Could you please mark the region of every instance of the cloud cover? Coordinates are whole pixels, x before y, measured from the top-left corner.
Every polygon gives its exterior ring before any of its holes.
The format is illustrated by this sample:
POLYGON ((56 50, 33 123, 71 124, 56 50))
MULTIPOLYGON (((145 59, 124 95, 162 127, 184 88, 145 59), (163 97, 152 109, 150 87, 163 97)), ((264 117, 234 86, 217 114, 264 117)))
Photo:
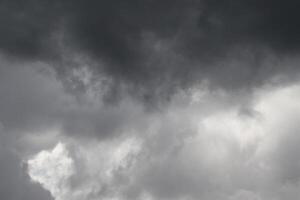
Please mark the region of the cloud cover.
POLYGON ((187 0, 189 1, 149 0, 124 2, 119 0, 109 1, 91 1, 87 2, 79 0, 72 1, 64 0, 56 2, 45 0, 39 1, 31 0, 26 2, 8 1, 2 1, 1 12, 2 16, 0 47, 3 52, 18 58, 56 61, 58 74, 67 83, 65 75, 72 76, 69 68, 77 68, 87 64, 97 80, 103 74, 111 79, 109 97, 115 97, 124 86, 135 95, 146 101, 153 101, 161 99, 167 99, 178 89, 184 89, 207 80, 212 86, 229 89, 251 88, 269 81, 275 76, 284 74, 289 76, 293 75, 298 71, 296 66, 282 67, 281 60, 287 57, 297 55, 299 47, 298 37, 299 29, 297 8, 300 6, 297 0, 279 1, 239 1, 235 0, 225 1, 187 0), (91 61, 84 63, 74 61, 77 56, 86 57, 91 61), (74 56, 68 49, 76 52, 74 56))
POLYGON ((104 0, 100 1, 64 0, 59 1, 41 0, 17 1, 2 0, 0 4, 0 153, 0 198, 16 200, 23 199, 89 200, 100 199, 174 200, 215 199, 278 200, 282 199, 293 200, 299 198, 299 135, 299 44, 298 1, 216 0, 143 0, 136 1, 104 0))

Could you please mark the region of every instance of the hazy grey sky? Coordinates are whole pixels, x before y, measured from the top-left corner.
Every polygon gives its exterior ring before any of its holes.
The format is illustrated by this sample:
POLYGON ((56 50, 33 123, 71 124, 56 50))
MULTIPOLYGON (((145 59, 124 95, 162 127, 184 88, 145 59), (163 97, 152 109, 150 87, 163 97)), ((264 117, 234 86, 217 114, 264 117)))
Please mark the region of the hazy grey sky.
POLYGON ((0 199, 13 200, 226 200, 295 200, 300 198, 300 81, 300 39, 299 2, 295 0, 280 1, 276 0, 135 0, 130 1, 112 0, 60 0, 30 0, 26 1, 2 0, 0 4, 0 199))

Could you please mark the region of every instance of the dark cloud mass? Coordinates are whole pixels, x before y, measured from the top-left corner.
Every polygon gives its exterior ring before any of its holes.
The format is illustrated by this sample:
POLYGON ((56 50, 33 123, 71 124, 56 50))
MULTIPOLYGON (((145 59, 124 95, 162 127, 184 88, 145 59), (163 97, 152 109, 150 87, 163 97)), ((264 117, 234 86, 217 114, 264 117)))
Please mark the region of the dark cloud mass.
MULTIPOLYGON (((151 101, 159 96, 166 98, 179 88, 186 88, 205 79, 218 87, 230 89, 237 85, 241 87, 247 87, 263 83, 282 71, 286 73, 291 72, 279 66, 266 67, 260 63, 267 60, 270 54, 279 57, 296 55, 299 48, 299 2, 294 0, 280 1, 253 1, 243 0, 217 1, 213 0, 161 1, 154 0, 132 1, 99 1, 93 0, 88 2, 80 0, 71 1, 65 0, 55 2, 45 0, 39 1, 31 0, 29 1, 1 1, 1 23, 0 48, 5 52, 18 58, 23 57, 33 59, 56 59, 61 62, 62 53, 61 46, 65 46, 86 55, 96 62, 95 67, 90 66, 95 74, 103 74, 113 79, 111 90, 119 88, 119 84, 125 84, 145 100, 151 101), (230 62, 237 59, 241 62, 232 67, 231 64, 214 64, 221 62, 230 62), (55 39, 58 32, 62 32, 65 36, 63 40, 55 39), (266 79, 259 77, 268 75, 266 79)), ((59 73, 69 71, 61 68, 66 68, 59 64, 59 73)), ((67 68, 75 67, 70 63, 67 68)))
MULTIPOLYGON (((177 37, 180 43, 186 44, 190 38, 195 46, 210 48, 228 47, 228 44, 238 45, 242 44, 261 43, 277 50, 297 50, 299 43, 298 38, 299 30, 298 13, 299 2, 294 0, 283 1, 250 1, 246 0, 240 1, 235 0, 225 1, 198 1, 194 0, 182 1, 161 1, 151 0, 125 2, 116 0, 112 1, 91 1, 87 2, 79 0, 73 1, 64 0, 55 2, 46 0, 38 1, 32 0, 24 2, 8 1, 2 0, 1 5, 2 24, 1 43, 2 49, 20 54, 29 54, 39 53, 40 48, 48 48, 42 45, 50 34, 59 27, 60 20, 66 20, 70 32, 83 47, 99 56, 104 56, 120 62, 131 60, 132 56, 138 56, 141 41, 143 32, 152 32, 160 38, 172 38, 183 32, 184 36, 195 36, 183 38, 177 37)), ((205 52, 197 51, 198 57, 205 52)))
POLYGON ((298 37, 299 33, 299 14, 298 9, 299 5, 299 1, 289 0, 284 2, 277 0, 273 1, 269 0, 265 1, 248 0, 240 1, 235 0, 227 1, 216 1, 207 1, 203 14, 200 18, 199 25, 201 27, 206 27, 206 29, 211 35, 210 37, 220 38, 219 42, 226 42, 236 44, 240 43, 243 44, 255 43, 259 45, 265 45, 276 51, 285 52, 285 51, 290 52, 295 51, 299 49, 299 41, 298 37))

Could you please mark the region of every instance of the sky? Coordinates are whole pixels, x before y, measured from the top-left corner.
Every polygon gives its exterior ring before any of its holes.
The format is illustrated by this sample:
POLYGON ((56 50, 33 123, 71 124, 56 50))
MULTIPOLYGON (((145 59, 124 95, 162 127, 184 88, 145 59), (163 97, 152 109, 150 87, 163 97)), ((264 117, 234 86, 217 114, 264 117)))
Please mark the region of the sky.
POLYGON ((29 0, 25 1, 0 0, 0 199, 11 200, 240 200, 296 200, 300 198, 300 67, 300 22, 299 1, 293 0, 133 0, 129 1, 115 0, 29 0))

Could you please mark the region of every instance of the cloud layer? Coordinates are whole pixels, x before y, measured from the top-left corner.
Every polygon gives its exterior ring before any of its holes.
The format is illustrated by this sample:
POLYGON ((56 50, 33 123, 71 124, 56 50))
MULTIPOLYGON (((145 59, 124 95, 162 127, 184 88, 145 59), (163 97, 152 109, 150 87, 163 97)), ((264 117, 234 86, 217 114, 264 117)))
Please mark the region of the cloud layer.
MULTIPOLYGON (((87 3, 81 0, 71 1, 65 0, 58 2, 29 0, 26 4, 13 1, 3 1, 1 6, 2 20, 1 26, 3 31, 0 36, 0 48, 5 53, 17 59, 44 60, 55 64, 59 77, 66 83, 71 79, 77 79, 71 75, 74 68, 88 67, 92 71, 94 79, 99 79, 103 75, 110 80, 108 93, 111 98, 115 99, 120 90, 127 88, 129 92, 143 100, 151 103, 161 99, 167 99, 178 90, 187 88, 205 81, 209 82, 212 86, 224 88, 230 90, 249 88, 269 82, 273 78, 279 75, 293 76, 298 70, 296 66, 282 67, 281 61, 289 57, 297 55, 299 48, 298 34, 299 29, 297 8, 299 4, 296 0, 280 1, 208 1, 204 0, 172 1, 147 1, 149 0, 125 2, 117 0, 111 1, 91 1, 87 3), (86 58, 86 62, 81 59, 77 62, 79 56, 86 58)), ((77 85, 77 89, 81 88, 82 84, 77 85)))
MULTIPOLYGON (((132 127, 125 129, 122 135, 113 139, 96 141, 92 140, 84 142, 73 137, 63 139, 65 143, 64 149, 70 151, 67 159, 72 159, 72 167, 76 173, 66 179, 59 177, 59 173, 52 173, 50 177, 66 182, 59 188, 65 191, 54 195, 55 199, 64 199, 63 195, 71 199, 84 199, 91 200, 100 198, 107 199, 205 199, 220 198, 231 200, 243 198, 253 200, 286 199, 296 199, 299 195, 298 190, 299 186, 298 139, 297 132, 298 128, 299 102, 299 84, 279 89, 265 90, 258 91, 255 102, 251 105, 252 113, 246 112, 237 104, 224 106, 224 99, 215 102, 203 100, 210 97, 202 96, 201 101, 195 101, 189 105, 176 103, 175 107, 157 115, 147 122, 152 123, 142 132, 138 132, 139 128, 132 127), (222 106, 215 110, 211 109, 207 112, 203 109, 204 105, 222 106)), ((33 179, 43 184, 44 177, 53 171, 51 159, 44 159, 46 153, 42 152, 29 161, 29 174, 33 179), (46 173, 38 173, 39 178, 35 178, 34 169, 38 168, 46 173)), ((51 153, 57 159, 66 159, 64 154, 60 156, 54 153, 63 144, 58 144, 51 153)), ((48 184, 57 183, 46 179, 45 189, 52 191, 48 184)), ((62 168, 68 168, 70 165, 63 165, 62 168)))
POLYGON ((0 2, 0 199, 17 200, 94 200, 98 199, 117 200, 209 200, 213 199, 236 200, 290 200, 299 199, 299 117, 300 113, 299 54, 299 2, 295 0, 278 1, 238 0, 134 0, 130 1, 112 0, 91 1, 75 0, 63 0, 54 2, 50 0, 29 0, 25 2, 4 0, 0 2))

